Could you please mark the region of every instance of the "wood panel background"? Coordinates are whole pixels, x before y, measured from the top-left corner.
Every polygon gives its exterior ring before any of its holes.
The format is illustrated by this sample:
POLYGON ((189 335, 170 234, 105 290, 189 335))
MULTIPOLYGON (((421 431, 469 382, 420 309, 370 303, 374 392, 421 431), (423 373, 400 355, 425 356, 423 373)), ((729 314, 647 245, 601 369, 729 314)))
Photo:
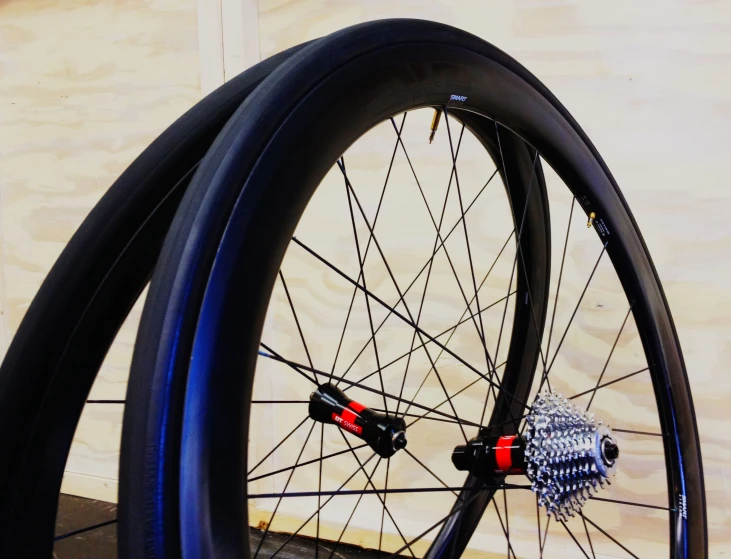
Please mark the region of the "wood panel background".
MULTIPOLYGON (((731 11, 730 1, 598 2, 519 0, 502 1, 264 0, 130 0, 112 3, 75 0, 33 1, 0 3, 0 232, 3 241, 0 256, 0 341, 3 352, 43 277, 76 227, 115 177, 166 126, 204 94, 254 62, 296 44, 358 22, 389 17, 416 17, 445 22, 479 35, 515 57, 542 80, 571 111, 603 155, 631 205, 664 284, 686 358, 702 438, 712 557, 731 555, 730 476, 731 417, 729 413, 731 345, 731 196, 729 192, 731 128, 731 11)), ((121 409, 87 407, 68 464, 65 491, 114 501, 121 409)), ((611 285, 600 285, 587 299, 587 316, 568 343, 575 350, 592 343, 604 346, 624 311, 621 302, 610 298, 611 285)), ((95 398, 122 398, 139 307, 121 333, 93 390, 95 398)), ((628 474, 616 489, 629 494, 661 498, 663 490, 639 464, 626 463, 628 474)), ((574 298, 593 239, 576 237, 566 297, 574 298)), ((602 513, 640 542, 640 533, 659 519, 639 513, 624 519, 615 511, 602 513)), ((563 365, 566 371, 595 371, 602 366, 576 350, 563 365)), ((269 324, 295 352, 297 339, 284 312, 269 324)), ((628 371, 636 355, 636 341, 629 335, 612 375, 628 371)), ((308 264, 294 260, 291 269, 295 297, 312 295, 295 278, 308 264)), ((615 394, 598 407, 606 415, 633 403, 615 394)), ((555 205, 554 235, 561 236, 569 205, 555 205)), ((566 375, 563 390, 579 390, 578 376, 566 375)), ((638 381, 630 386, 639 399, 647 386, 638 381)), ((644 441, 628 440, 627 448, 643 450, 644 441)), ((352 169, 368 178, 368 161, 352 169)), ((488 551, 493 540, 485 536, 478 547, 488 551)), ((365 518, 361 524, 363 535, 373 528, 365 518)), ((612 557, 617 549, 606 548, 597 552, 612 557)), ((529 527, 517 524, 515 529, 529 534, 529 527)), ((310 309, 305 320, 319 315, 310 309)))

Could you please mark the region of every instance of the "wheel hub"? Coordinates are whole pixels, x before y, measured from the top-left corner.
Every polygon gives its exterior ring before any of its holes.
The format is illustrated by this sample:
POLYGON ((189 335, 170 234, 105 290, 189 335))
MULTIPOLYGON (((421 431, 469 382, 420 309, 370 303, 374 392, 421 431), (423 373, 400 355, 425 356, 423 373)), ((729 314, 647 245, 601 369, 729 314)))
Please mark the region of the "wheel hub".
POLYGON ((343 391, 330 382, 321 385, 310 395, 309 414, 313 420, 324 423, 334 424, 362 439, 377 453, 384 458, 391 458, 397 451, 406 447, 407 441, 405 436, 406 426, 405 421, 401 418, 375 411, 347 397, 343 391))
POLYGON ((469 471, 480 478, 493 481, 496 476, 512 474, 525 474, 532 483, 532 489, 538 496, 538 503, 561 520, 575 515, 593 494, 608 484, 615 473, 619 450, 610 429, 595 419, 594 415, 581 410, 561 395, 554 393, 538 395, 527 418, 525 436, 481 436, 455 448, 452 455, 452 461, 458 470, 469 471))

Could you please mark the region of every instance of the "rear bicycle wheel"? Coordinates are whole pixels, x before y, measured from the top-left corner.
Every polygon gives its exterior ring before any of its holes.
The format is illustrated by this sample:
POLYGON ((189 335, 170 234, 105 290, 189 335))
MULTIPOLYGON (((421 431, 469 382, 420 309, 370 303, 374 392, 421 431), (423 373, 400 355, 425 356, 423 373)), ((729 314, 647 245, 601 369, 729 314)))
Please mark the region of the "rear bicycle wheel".
MULTIPOLYGON (((314 433, 319 452, 342 433, 334 426, 309 425, 290 465, 280 468, 272 456, 317 414, 312 411, 293 429, 284 428, 285 413, 254 417, 256 406, 291 406, 322 397, 333 379, 363 391, 369 411, 405 421, 400 403, 442 418, 453 434, 444 450, 433 447, 433 454, 449 464, 449 450, 473 436, 523 432, 531 396, 552 384, 568 392, 577 384, 574 378, 561 380, 553 367, 571 369, 562 359, 571 343, 568 332, 602 263, 609 264, 623 305, 601 373, 588 374, 590 387, 567 395, 587 398, 587 411, 600 391, 629 398, 621 383, 644 374, 658 431, 643 431, 602 405, 602 415, 613 417, 616 432, 660 441, 662 461, 639 461, 662 478, 664 503, 624 499, 623 487, 612 497, 596 495, 586 507, 611 506, 621 525, 609 528, 582 509, 578 520, 587 540, 582 546, 564 515, 556 514, 576 554, 606 544, 636 556, 630 549, 639 544, 646 556, 695 557, 706 555, 705 511, 700 453, 691 399, 678 342, 657 275, 624 199, 595 149, 564 108, 534 77, 503 53, 467 33, 427 22, 397 20, 360 25, 322 39, 279 68, 236 114, 190 187, 201 192, 198 204, 182 204, 167 254, 155 278, 161 287, 148 303, 147 322, 132 372, 142 387, 154 381, 183 409, 182 437, 166 444, 180 444, 180 487, 165 486, 155 497, 162 503, 176 503, 181 526, 155 532, 161 541, 182 542, 183 556, 274 556, 292 542, 299 525, 316 540, 312 554, 333 553, 332 534, 345 534, 348 520, 341 508, 324 509, 333 498, 383 496, 379 513, 360 522, 362 533, 373 535, 370 548, 430 557, 457 557, 468 547, 486 507, 492 503, 510 556, 520 547, 508 505, 509 479, 498 473, 471 477, 433 487, 393 486, 393 478, 376 483, 369 469, 362 489, 343 489, 367 464, 347 438, 338 458, 356 459, 358 469, 333 488, 323 488, 322 470, 303 478, 301 491, 286 490, 314 433), (426 107, 444 112, 449 138, 446 178, 458 175, 455 162, 461 123, 489 153, 491 136, 497 148, 495 161, 506 188, 507 210, 517 241, 503 287, 506 302, 518 282, 511 313, 504 311, 490 345, 500 341, 506 315, 512 332, 504 372, 498 373, 499 347, 491 355, 477 280, 464 203, 458 195, 463 234, 462 273, 448 265, 456 279, 455 300, 442 293, 442 315, 465 310, 477 340, 457 352, 438 340, 440 311, 431 310, 429 328, 420 326, 420 302, 408 300, 401 285, 403 268, 413 261, 402 251, 398 269, 376 241, 375 214, 379 202, 361 203, 357 183, 347 178, 357 140, 383 122, 401 135, 400 117, 426 107), (539 163, 544 161, 567 188, 570 217, 582 207, 599 238, 586 282, 561 334, 552 340, 557 302, 547 332, 543 328, 552 288, 558 301, 568 242, 559 246, 560 264, 556 288, 547 285, 549 250, 537 237, 548 225, 546 202, 527 191, 531 184, 541 184, 539 163), (349 285, 344 302, 362 297, 361 321, 372 356, 372 385, 316 364, 304 315, 299 311, 287 259, 298 250, 321 268, 300 262, 296 267, 310 303, 327 301, 313 286, 328 286, 332 302, 339 290, 323 270, 349 285), (439 402, 402 397, 407 374, 386 380, 377 341, 375 307, 406 328, 406 359, 421 345, 435 386, 449 412, 440 411, 439 402), (327 257, 294 230, 304 225, 330 173, 341 178, 341 206, 355 247, 327 257), (607 382, 605 372, 630 316, 635 325, 643 362, 637 370, 607 382), (481 383, 478 406, 451 402, 457 391, 440 377, 428 345, 453 359, 451 380, 469 372, 481 383), (401 519, 431 506, 410 507, 421 493, 446 494, 456 493, 433 524, 425 517, 407 527, 389 510, 397 495, 408 496, 401 519), (278 301, 290 308, 289 347, 299 353, 288 357, 267 341, 267 317, 278 301), (284 489, 253 493, 253 470, 269 460, 269 479, 284 473, 284 489), (637 509, 657 511, 650 524, 659 541, 645 541, 632 521, 637 509), (375 285, 364 254, 371 241, 382 265, 375 285), (272 531, 290 533, 271 551, 263 543, 272 531), (261 518, 263 531, 252 539, 240 528, 261 518), (284 524, 260 512, 286 510, 284 524), (263 499, 306 504, 258 506, 263 499), (536 233, 532 246, 522 232, 524 223, 536 233), (334 261, 349 254, 351 271, 334 261), (390 522, 392 537, 384 537, 384 523, 390 522), (521 206, 514 190, 526 192, 521 206), (501 516, 495 489, 505 505, 501 516), (280 428, 284 437, 270 435, 280 428)), ((406 461, 399 423, 388 423, 394 438, 386 460, 406 461)), ((415 207, 408 201, 392 249, 410 236, 415 207)), ((442 243, 440 220, 429 210, 427 251, 442 243)), ((327 210, 310 230, 328 243, 336 229, 321 226, 335 214, 327 210)), ((332 420, 359 435, 354 415, 334 414, 332 420)), ((410 455, 434 481, 442 467, 410 455)), ((327 304, 305 313, 324 320, 327 333, 327 304)), ((538 551, 543 554, 546 539, 538 516, 538 551)), ((139 482, 155 483, 155 472, 140 472, 139 482)), ((160 393, 137 390, 142 404, 160 393)), ((320 469, 319 455, 303 461, 320 469)), ((439 210, 422 191, 425 207, 439 210)), ((640 459, 648 445, 639 438, 640 459)), ((134 449, 123 460, 135 460, 134 449)))

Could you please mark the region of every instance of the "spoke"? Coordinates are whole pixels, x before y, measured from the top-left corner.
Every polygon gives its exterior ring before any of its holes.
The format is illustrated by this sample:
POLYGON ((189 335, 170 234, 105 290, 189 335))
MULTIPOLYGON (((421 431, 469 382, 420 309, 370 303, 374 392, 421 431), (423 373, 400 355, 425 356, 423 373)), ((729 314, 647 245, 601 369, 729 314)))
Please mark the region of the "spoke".
MULTIPOLYGON (((284 288, 285 293, 293 316, 295 321, 298 332, 303 346, 307 356, 308 361, 311 367, 314 367, 311 357, 297 314, 288 288, 283 274, 280 268, 279 275, 280 279, 284 288)), ((317 376, 315 376, 315 380, 317 380, 317 376)))
POLYGON ((311 402, 308 400, 252 400, 251 403, 254 404, 287 404, 304 403, 308 404, 311 402))
MULTIPOLYGON (((461 217, 453 226, 440 244, 435 253, 423 266, 409 285, 404 292, 404 297, 416 283, 421 275, 427 268, 440 249, 444 246, 444 242, 448 239, 461 221, 461 217)), ((497 173, 497 169, 490 177, 477 194, 467 209, 466 214, 470 210, 479 197, 489 184, 497 173)), ((362 353, 364 352, 370 342, 370 338, 366 342, 346 370, 343 376, 346 376, 362 353)), ((392 313, 390 309, 386 316, 376 330, 376 334, 380 330, 392 313)), ((397 306, 402 301, 401 297, 393 306, 397 306)))
POLYGON ((536 502, 536 516, 538 535, 538 545, 540 553, 540 559, 542 559, 543 555, 543 550, 541 532, 540 512, 538 495, 536 492, 535 496, 536 502))
MULTIPOLYGON (((436 230, 438 238, 444 242, 441 238, 439 228, 430 209, 424 192, 404 144, 400 139, 400 144, 409 164, 413 176, 425 205, 431 221, 436 230)), ((445 246, 444 252, 455 280, 459 288, 460 293, 465 303, 470 309, 470 304, 465 293, 451 258, 445 246)), ((477 322, 473 318, 473 323, 478 336, 485 347, 485 351, 487 354, 487 349, 484 343, 483 337, 477 322)), ((450 138, 450 148, 452 149, 453 163, 453 170, 456 183, 456 170, 454 160, 454 153, 451 142, 451 135, 450 138)), ((460 220, 464 226, 464 211, 462 211, 462 216, 460 220)), ((488 353, 488 371, 489 369, 490 361, 488 353)), ((438 375, 436 369, 434 373, 438 375)), ((445 108, 445 116, 446 114, 446 106, 445 108)), ((492 372, 490 374, 492 378, 492 372)))
MULTIPOLYGON (((284 363, 287 364, 295 371, 311 382, 317 386, 320 384, 315 380, 302 371, 301 368, 295 366, 290 362, 284 360, 280 360, 284 363)), ((266 350, 275 356, 280 357, 269 347, 265 343, 261 342, 260 345, 266 350)), ((259 350, 259 355, 266 357, 270 356, 265 352, 259 350)), ((321 373, 321 371, 317 371, 317 373, 321 373)), ((309 368, 313 369, 314 372, 314 368, 309 368)))
MULTIPOLYGON (((478 378, 473 381, 452 395, 452 399, 453 398, 460 394, 481 380, 478 378)), ((406 426, 410 427, 422 419, 435 419, 427 417, 431 411, 429 411, 424 414, 419 416, 418 415, 416 420, 406 426)), ((448 402, 445 400, 433 408, 435 410, 448 402)), ((508 362, 504 362, 495 368, 497 369, 502 368, 508 362)), ((522 417, 528 417, 527 416, 522 417)))
POLYGON ((645 368, 638 370, 613 380, 603 384, 598 384, 595 388, 578 393, 570 397, 569 399, 575 399, 582 396, 590 393, 594 393, 598 390, 611 385, 649 370, 649 367, 645 367, 645 368))
MULTIPOLYGON (((461 420, 456 417, 416 403, 379 390, 368 387, 338 376, 332 376, 333 379, 359 388, 366 391, 379 395, 383 395, 388 398, 408 404, 412 406, 432 412, 462 424, 474 426, 479 428, 483 427, 478 424, 465 420, 461 420)), ((260 351, 259 354, 268 358, 285 363, 296 368, 301 368, 307 370, 311 369, 308 366, 289 361, 274 353, 270 354, 265 352, 260 351)))
POLYGON ((600 254, 584 287, 567 325, 563 333, 549 365, 539 386, 542 386, 543 382, 547 380, 548 376, 567 334, 581 303, 601 260, 607 248, 608 243, 604 243, 600 254))
MULTIPOLYGON (((461 325, 468 321, 470 319, 464 319, 455 325, 436 335, 435 338, 439 338, 451 332, 452 333, 461 325)), ((407 352, 389 362, 380 369, 384 370, 407 356, 412 352, 407 352)), ((377 369, 366 375, 358 380, 357 383, 361 383, 378 373, 377 369)), ((507 297, 504 297, 478 312, 483 312, 503 301, 507 297)), ((411 400, 415 400, 426 379, 425 377, 411 400)), ((420 344, 413 348, 413 352, 421 348, 425 344, 420 344)), ((436 363, 444 352, 441 350, 439 354, 435 359, 436 363)), ((445 345, 447 345, 451 339, 452 335, 446 340, 445 345)), ((515 291, 508 295, 510 296, 515 295, 515 291)), ((348 387, 344 389, 346 391, 351 387, 348 387)), ((481 380, 480 378, 475 380, 481 380)), ((428 375, 430 371, 426 374, 428 375)))
MULTIPOLYGON (((478 291, 480 290, 486 281, 497 262, 499 258, 502 254, 515 232, 514 229, 508 237, 502 247, 479 286, 478 291)), ((452 330, 452 332, 446 341, 445 346, 449 344, 456 330, 456 327, 462 324, 468 320, 463 320, 465 314, 470 313, 472 300, 471 300, 468 306, 462 314, 458 323, 452 330)), ((426 374, 412 399, 415 400, 431 372, 431 368, 426 374)), ((508 296, 503 298, 488 306, 484 310, 493 306, 503 300, 508 300, 510 295, 514 295, 516 291, 511 292, 508 296)), ((435 360, 437 362, 445 352, 441 349, 435 360)), ((496 371, 498 367, 494 367, 493 372, 496 376, 496 371)), ((449 330, 447 330, 436 337, 438 338, 449 330)))
POLYGON ((76 535, 100 528, 117 523, 117 519, 114 519, 107 521, 83 528, 69 532, 59 536, 54 537, 54 542, 62 540, 76 535))
MULTIPOLYGON (((458 426, 458 422, 455 420, 451 420, 439 418, 431 417, 427 417, 428 411, 426 414, 422 415, 407 413, 401 413, 400 416, 403 417, 409 417, 441 422, 453 424, 458 426)), ((384 412, 384 410, 380 408, 369 408, 375 411, 384 412)), ((446 403, 446 399, 444 402, 446 403)))
POLYGON ((591 559, 584 549, 570 530, 566 524, 562 519, 560 522, 561 524, 579 548, 583 554, 587 559, 591 559))
POLYGON ((436 528, 448 520, 452 516, 456 514, 466 507, 482 493, 477 492, 462 505, 454 509, 447 515, 412 540, 405 546, 388 556, 386 559, 394 559, 398 557, 401 552, 411 545, 420 540, 436 528))
MULTIPOLYGON (((338 162, 339 167, 344 176, 346 191, 351 218, 354 238, 360 270, 360 277, 363 283, 363 287, 367 290, 367 286, 364 269, 365 262, 361 255, 351 197, 355 195, 345 170, 344 160, 342 157, 338 162)), ((364 294, 368 317, 371 336, 379 379, 382 392, 385 392, 385 388, 381 368, 377 342, 374 329, 369 297, 364 294)), ((383 402, 387 417, 389 414, 385 396, 383 396, 383 402)), ((375 240, 372 229, 369 227, 370 239, 375 240)), ((329 377, 332 378, 333 372, 329 377)))
POLYGON ((124 404, 126 400, 86 400, 87 405, 88 404, 124 404))
POLYGON ((591 393, 590 399, 586 409, 587 413, 600 386, 605 373, 610 362, 611 358, 619 340, 632 310, 632 303, 630 306, 615 339, 595 387, 591 393))
MULTIPOLYGON (((575 195, 572 200, 568 221, 560 268, 557 286, 549 331, 548 339, 546 349, 546 355, 550 355, 550 348, 555 319, 562 280, 562 276, 564 267, 573 213, 576 200, 575 195)), ((540 392, 543 383, 540 384, 538 392, 540 392)), ((546 376, 545 363, 544 364, 544 376, 546 376)), ((550 382, 548 385, 550 391, 550 382)), ((545 381, 548 381, 547 376, 545 381)))
MULTIPOLYGON (((252 494, 248 495, 247 499, 284 498, 295 498, 325 496, 370 495, 397 494, 426 493, 453 492, 463 490, 464 486, 451 486, 449 487, 427 487, 390 489, 352 490, 339 490, 316 492, 318 491, 282 493, 270 493, 252 494)), ((493 486, 485 485, 483 489, 506 490, 524 490, 531 491, 533 487, 529 485, 509 484, 503 484, 493 486)), ((314 518, 315 514, 314 512, 311 518, 314 518)), ((328 503, 326 502, 323 507, 328 503)))
POLYGON ((592 555, 592 559, 596 559, 596 557, 591 538, 589 533, 587 524, 586 520, 582 515, 582 520, 585 531, 590 548, 592 555))
MULTIPOLYGON (((268 559, 273 559, 310 521, 314 518, 315 514, 323 508, 334 498, 335 494, 344 494, 342 493, 338 493, 356 474, 362 470, 365 474, 364 466, 377 455, 373 452, 366 461, 352 474, 341 485, 328 499, 307 519, 300 525, 296 531, 289 535, 285 541, 280 546, 268 559)), ((323 495, 327 492, 321 492, 314 495, 308 495, 311 496, 323 495)), ((257 498, 250 495, 246 498, 257 498)))
MULTIPOLYGON (((349 320, 356 295, 357 290, 354 287, 349 307, 343 327, 330 374, 334 374, 335 368, 349 320)), ((374 228, 375 228, 387 185, 389 180, 398 146, 398 141, 394 147, 386 176, 377 207, 374 219, 374 228)), ((369 236, 363 257, 367 257, 371 242, 371 237, 369 236)), ((404 113, 402 119, 399 133, 403 129, 407 113, 404 113)), ((346 376, 350 368, 342 375, 346 376)), ((361 279, 359 275, 358 282, 361 279)))
MULTIPOLYGON (((525 279, 528 299, 531 309, 531 314, 536 335, 539 342, 538 348, 541 361, 545 369, 546 358, 543 353, 540 341, 542 337, 538 327, 538 323, 533 302, 531 288, 521 242, 531 193, 533 188, 533 184, 538 182, 538 179, 534 180, 536 176, 536 167, 539 155, 536 149, 534 156, 531 173, 526 193, 526 197, 517 238, 516 265, 518 257, 520 257, 522 266, 524 281, 525 279)), ((495 128, 499 149, 502 166, 505 176, 505 183, 511 207, 515 207, 513 201, 509 184, 509 179, 505 163, 500 134, 500 128, 497 121, 495 121, 495 128)))
MULTIPOLYGON (((344 534, 348 527, 355 513, 357 508, 362 500, 363 494, 361 494, 358 498, 354 507, 339 536, 328 557, 328 559, 332 559, 333 556, 342 539, 344 534)), ((374 475, 376 470, 382 459, 379 457, 378 461, 372 472, 370 478, 374 475)), ((369 483, 367 480, 363 490, 365 491, 367 488, 369 483)))
MULTIPOLYGON (((505 529, 506 535, 508 542, 508 546, 507 555, 509 559, 512 548, 510 544, 509 520, 509 516, 507 500, 507 492, 503 490, 505 517, 505 529)), ((515 554, 513 551, 513 557, 515 554)))
MULTIPOLYGON (((358 207, 362 217, 371 233, 376 248, 388 272, 390 278, 408 315, 409 321, 419 336, 421 342, 423 343, 422 330, 414 320, 413 316, 385 256, 373 232, 372 228, 362 207, 351 183, 346 174, 345 178, 346 184, 358 207)), ((428 358, 443 391, 449 400, 449 396, 443 381, 436 368, 436 366, 427 347, 425 345, 424 350, 428 358)), ((463 427, 456 409, 450 399, 450 406, 454 415, 458 419, 460 429, 466 442, 469 441, 463 427)), ((364 292, 367 292, 367 286, 363 285, 364 292)), ((447 254, 446 247, 445 248, 445 254, 447 254)))
MULTIPOLYGON (((381 299, 371 292, 366 290, 343 272, 323 258, 313 250, 294 237, 293 241, 306 251, 319 260, 347 281, 361 290, 365 292, 374 300, 387 309, 390 309, 392 313, 404 322, 413 328, 417 329, 417 331, 477 375, 487 382, 499 388, 495 383, 471 365, 433 337, 428 334, 403 315, 388 305, 381 299)), ((526 409, 532 409, 529 405, 519 399, 506 391, 502 391, 506 394, 519 403, 526 409)))
POLYGON ((579 510, 579 514, 588 522, 608 538, 620 547, 634 558, 639 559, 638 556, 633 553, 613 537, 587 517, 579 510))
POLYGON ((663 437, 668 436, 661 433, 648 432, 642 431, 632 430, 617 428, 612 428, 612 432, 619 432, 633 434, 650 436, 663 437))
MULTIPOLYGON (((323 459, 324 427, 324 422, 321 425, 321 436, 319 468, 318 481, 318 492, 322 492, 322 475, 323 459)), ((316 529, 316 550, 315 557, 318 559, 319 555, 320 533, 320 519, 321 497, 319 494, 318 497, 317 526, 316 529)))
MULTIPOLYGON (((322 459, 317 458, 302 462, 296 465, 283 468, 248 479, 247 482, 249 483, 284 472, 298 468, 334 457, 350 452, 349 448, 344 450, 338 451, 322 457, 322 459)), ((356 450, 367 447, 367 442, 353 448, 356 450)))
POLYGON ((495 511, 497 515, 503 532, 506 538, 507 546, 507 555, 508 559, 509 559, 512 552, 513 559, 517 557, 513 549, 511 544, 509 535, 509 531, 504 523, 498 507, 493 497, 492 502, 493 506, 494 504, 495 511))
MULTIPOLYGON (((403 450, 415 461, 424 469, 430 474, 440 483, 446 488, 449 486, 427 466, 420 460, 410 451, 405 448, 403 450)), ((460 497, 456 491, 452 491, 456 497, 460 497)))
POLYGON ((544 530, 543 541, 540 549, 540 553, 541 559, 543 556, 543 552, 545 548, 546 541, 550 524, 551 518, 549 515, 547 518, 545 532, 544 530))
MULTIPOLYGON (((382 543, 384 522, 385 518, 387 494, 384 494, 382 504, 382 514, 379 541, 378 551, 380 552, 382 548, 382 543)), ((387 466, 385 480, 384 489, 388 490, 388 481, 390 466, 390 457, 387 460, 387 466)))
POLYGON ((247 474, 248 477, 250 475, 268 458, 295 432, 310 418, 307 415, 303 420, 282 439, 273 449, 252 468, 247 474))
MULTIPOLYGON (((389 491, 386 486, 383 490, 383 496, 377 492, 375 493, 382 505, 383 510, 381 524, 381 531, 379 539, 379 550, 380 552, 383 529, 383 522, 384 520, 383 513, 387 513, 391 521, 406 545, 408 546, 407 541, 388 508, 386 505, 386 498, 389 491)), ((352 455, 358 464, 362 467, 361 462, 356 453, 353 450, 352 455)), ((345 435, 342 431, 339 431, 349 448, 351 447, 350 443, 345 435)), ((370 476, 368 479, 370 485, 374 491, 377 491, 370 476)), ((391 459, 387 459, 387 464, 386 485, 388 481, 388 465, 391 459)), ((414 558, 415 556, 409 546, 409 551, 414 558)))
MULTIPOLYGON (((280 497, 273 511, 269 521, 261 538, 254 554, 254 559, 258 556, 262 545, 268 534, 282 500, 282 498, 280 497)), ((296 460, 295 465, 298 463, 301 458, 307 444, 316 424, 317 423, 313 421, 311 428, 304 442, 296 460)), ((286 492, 288 486, 293 476, 294 470, 291 470, 282 493, 286 492)))
POLYGON ((671 512, 676 512, 676 509, 672 508, 654 505, 641 503, 618 500, 615 499, 603 498, 595 496, 591 496, 590 499, 592 500, 633 506, 658 510, 670 511, 671 512))
MULTIPOLYGON (((422 293, 417 316, 416 322, 417 326, 420 322, 433 266, 435 256, 440 238, 440 233, 444 218, 453 178, 455 177, 456 170, 453 164, 442 208, 439 222, 432 252, 432 256, 429 261, 429 265, 422 293)), ((399 396, 403 396, 403 391, 406 381, 412 354, 416 340, 416 331, 414 331, 412 337, 409 353, 401 385, 399 396)), ((461 132, 457 148, 457 155, 453 157, 455 161, 458 155, 464 130, 464 125, 461 132)), ((464 212, 462 212, 462 221, 464 224, 464 212)), ((397 404, 397 415, 400 407, 397 404)), ((479 302, 477 307, 479 315, 479 302)))

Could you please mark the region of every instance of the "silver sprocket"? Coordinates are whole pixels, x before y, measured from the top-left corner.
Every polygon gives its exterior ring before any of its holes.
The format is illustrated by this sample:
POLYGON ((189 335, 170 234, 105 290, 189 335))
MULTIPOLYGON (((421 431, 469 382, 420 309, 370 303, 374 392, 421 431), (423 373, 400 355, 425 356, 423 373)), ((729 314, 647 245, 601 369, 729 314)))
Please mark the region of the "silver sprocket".
POLYGON ((562 395, 555 393, 544 393, 538 395, 527 418, 526 447, 525 455, 527 476, 531 480, 533 491, 537 493, 539 505, 543 506, 560 521, 575 515, 592 495, 609 483, 615 472, 618 451, 610 430, 595 419, 594 415, 580 409, 562 395), (606 450, 610 446, 616 451, 608 456, 606 450))

